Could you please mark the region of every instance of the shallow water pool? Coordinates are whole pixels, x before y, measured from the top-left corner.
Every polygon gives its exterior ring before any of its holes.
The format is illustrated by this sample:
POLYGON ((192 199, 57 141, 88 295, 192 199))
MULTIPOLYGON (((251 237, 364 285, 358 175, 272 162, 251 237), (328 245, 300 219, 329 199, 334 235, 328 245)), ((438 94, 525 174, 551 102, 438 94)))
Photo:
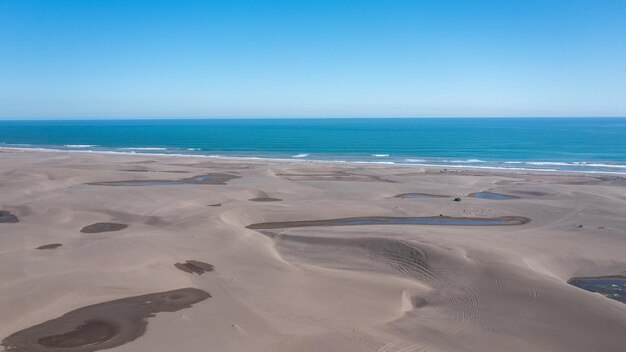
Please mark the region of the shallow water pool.
POLYGON ((568 280, 568 284, 581 288, 588 291, 600 294, 608 298, 616 300, 622 303, 626 303, 626 276, 605 276, 603 277, 597 277, 575 278, 568 280))

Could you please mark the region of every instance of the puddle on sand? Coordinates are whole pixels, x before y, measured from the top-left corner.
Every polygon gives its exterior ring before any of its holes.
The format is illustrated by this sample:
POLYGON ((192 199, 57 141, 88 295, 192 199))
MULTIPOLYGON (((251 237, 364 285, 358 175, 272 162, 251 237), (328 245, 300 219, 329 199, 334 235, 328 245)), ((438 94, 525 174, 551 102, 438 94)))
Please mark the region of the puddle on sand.
POLYGON ((529 218, 513 216, 498 217, 492 218, 462 218, 442 216, 434 216, 432 217, 358 217, 322 220, 300 221, 271 222, 252 224, 246 227, 250 229, 269 229, 320 226, 347 226, 370 225, 437 225, 460 226, 502 226, 521 225, 530 222, 529 218))
POLYGON ((615 275, 617 276, 590 277, 574 278, 567 281, 567 283, 576 287, 592 292, 600 294, 608 298, 616 300, 622 303, 626 303, 626 276, 615 275))
POLYGON ((472 193, 467 196, 481 199, 500 200, 518 199, 520 197, 509 195, 496 193, 492 192, 485 191, 481 192, 478 192, 472 193))
POLYGON ((19 219, 14 215, 7 211, 0 211, 0 223, 14 223, 19 222, 19 219))

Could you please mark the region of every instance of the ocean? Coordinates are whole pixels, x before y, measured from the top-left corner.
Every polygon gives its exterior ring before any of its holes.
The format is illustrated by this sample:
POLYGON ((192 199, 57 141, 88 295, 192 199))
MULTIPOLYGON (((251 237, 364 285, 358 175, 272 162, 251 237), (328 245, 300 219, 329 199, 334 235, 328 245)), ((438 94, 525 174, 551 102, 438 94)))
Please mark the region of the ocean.
POLYGON ((626 174, 626 119, 622 118, 395 118, 351 118, 327 119, 166 119, 108 120, 58 120, 0 121, 0 147, 51 149, 91 152, 177 154, 221 158, 288 159, 288 160, 435 166, 449 168, 497 169, 626 174))

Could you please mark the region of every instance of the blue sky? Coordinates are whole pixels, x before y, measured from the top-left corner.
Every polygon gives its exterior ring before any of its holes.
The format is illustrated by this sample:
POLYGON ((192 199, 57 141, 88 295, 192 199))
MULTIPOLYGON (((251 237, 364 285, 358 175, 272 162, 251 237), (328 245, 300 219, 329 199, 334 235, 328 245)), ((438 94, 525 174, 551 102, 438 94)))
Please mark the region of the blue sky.
POLYGON ((0 0, 0 118, 251 117, 415 116, 420 117, 471 116, 626 116, 626 0, 526 0, 475 1, 461 0, 391 0, 189 1, 87 1, 62 1, 0 0))

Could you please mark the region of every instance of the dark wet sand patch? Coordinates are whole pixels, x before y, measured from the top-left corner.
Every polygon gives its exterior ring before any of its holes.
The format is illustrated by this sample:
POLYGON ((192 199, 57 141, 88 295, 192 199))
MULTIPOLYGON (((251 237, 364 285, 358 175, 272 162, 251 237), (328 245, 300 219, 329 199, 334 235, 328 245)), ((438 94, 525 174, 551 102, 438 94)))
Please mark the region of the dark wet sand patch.
POLYGON ((101 303, 77 309, 56 318, 15 333, 7 337, 2 341, 2 345, 8 350, 14 352, 44 352, 48 351, 67 352, 87 352, 113 348, 135 340, 145 333, 148 323, 148 319, 161 312, 173 312, 190 307, 194 304, 211 297, 210 293, 194 288, 184 288, 176 290, 125 298, 101 303))
POLYGON ((219 203, 215 203, 217 204, 210 204, 207 206, 214 207, 219 207, 223 204, 219 203))
POLYGON ((188 171, 181 171, 177 170, 167 171, 154 170, 142 169, 124 169, 118 171, 127 172, 147 172, 166 173, 175 173, 179 174, 186 173, 191 173, 188 171))
POLYGON ((442 195, 438 195, 422 193, 404 193, 396 195, 395 194, 394 198, 409 199, 430 198, 446 198, 449 196, 442 195))
POLYGON ((147 164, 155 163, 158 161, 154 160, 142 160, 138 161, 132 161, 121 163, 122 164, 142 164, 146 163, 147 164))
POLYGON ((524 217, 512 216, 508 216, 489 218, 471 218, 438 216, 431 217, 357 217, 321 220, 297 221, 271 222, 251 224, 246 227, 250 229, 270 229, 319 226, 347 226, 370 225, 437 225, 460 226, 507 226, 527 224, 531 219, 524 217))
POLYGON ((95 223, 90 225, 83 227, 80 232, 85 233, 99 233, 104 232, 119 231, 124 229, 128 227, 128 224, 114 223, 95 223))
POLYGON ((273 202, 282 201, 282 199, 269 197, 255 197, 257 198, 253 198, 249 199, 249 201, 258 202, 273 202))
POLYGON ((241 177, 231 174, 216 173, 212 174, 208 174, 195 176, 190 178, 186 178, 178 180, 132 180, 110 181, 87 183, 88 185, 105 186, 156 186, 179 185, 200 184, 225 185, 228 181, 241 177))
POLYGON ((223 163, 215 161, 210 162, 202 162, 190 164, 183 163, 163 164, 169 166, 183 167, 202 168, 206 168, 216 170, 214 169, 231 170, 245 170, 254 168, 255 166, 251 164, 246 164, 239 161, 231 163, 223 163))
POLYGON ((100 344, 109 340, 116 336, 119 332, 118 328, 115 326, 102 321, 95 321, 86 321, 83 325, 79 326, 74 330, 64 334, 45 337, 38 340, 39 344, 46 347, 58 349, 72 349, 77 346, 81 346, 85 341, 92 345, 100 344))
POLYGON ((475 192, 468 195, 470 197, 482 199, 497 200, 519 199, 519 197, 510 195, 502 194, 487 191, 483 191, 481 192, 475 192))
POLYGON ((539 184, 552 184, 575 185, 609 184, 622 185, 624 184, 624 180, 614 176, 589 176, 567 175, 533 175, 532 177, 520 178, 513 175, 507 175, 510 177, 515 177, 515 179, 497 181, 496 184, 503 185, 516 185, 539 184))
POLYGON ((187 260, 186 263, 178 263, 174 264, 175 267, 183 271, 190 273, 194 273, 200 275, 204 273, 213 271, 214 267, 213 265, 206 263, 194 260, 187 260))
POLYGON ((395 181, 383 178, 379 176, 371 175, 367 175, 344 172, 334 172, 330 173, 304 174, 289 173, 277 174, 276 175, 292 181, 344 181, 367 182, 382 182, 395 183, 395 181))
POLYGON ((4 211, 0 210, 0 223, 15 223, 19 222, 19 219, 14 215, 7 211, 4 211))
POLYGON ((63 245, 59 243, 52 243, 54 244, 49 244, 40 246, 35 249, 40 250, 54 249, 59 247, 63 245))
POLYGON ((608 298, 613 299, 622 303, 626 303, 626 276, 616 275, 615 276, 585 277, 573 278, 567 281, 567 283, 576 287, 592 292, 600 294, 608 298))
POLYGON ((550 194, 546 192, 536 191, 516 191, 512 193, 515 193, 532 196, 545 196, 550 194))

